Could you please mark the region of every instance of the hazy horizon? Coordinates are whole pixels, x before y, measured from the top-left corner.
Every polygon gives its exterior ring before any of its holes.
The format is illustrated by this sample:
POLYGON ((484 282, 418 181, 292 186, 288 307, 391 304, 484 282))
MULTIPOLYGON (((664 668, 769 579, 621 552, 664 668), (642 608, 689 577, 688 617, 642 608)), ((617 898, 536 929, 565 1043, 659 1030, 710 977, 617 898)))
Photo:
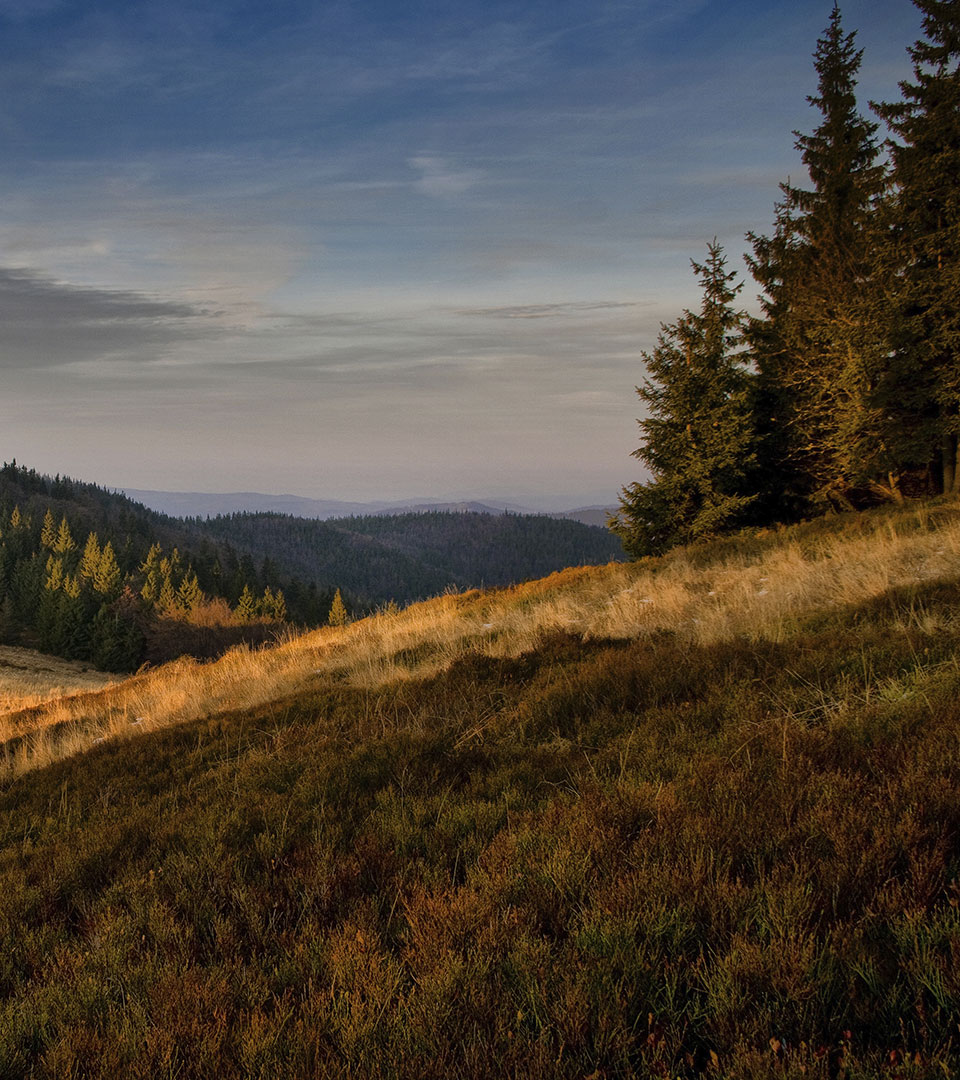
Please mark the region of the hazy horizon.
POLYGON ((105 485, 137 501, 139 496, 188 496, 200 498, 222 499, 250 497, 254 498, 303 500, 310 502, 365 506, 391 506, 427 504, 476 503, 498 507, 504 505, 541 512, 561 512, 579 509, 614 507, 618 501, 615 494, 605 501, 583 502, 556 492, 532 494, 527 498, 515 498, 486 494, 479 492, 460 494, 454 492, 376 497, 365 499, 343 499, 286 491, 219 490, 215 491, 195 491, 148 489, 128 487, 122 488, 105 485))
MULTIPOLYGON (((817 118, 804 98, 816 88, 811 56, 832 3, 591 2, 394 7, 374 0, 348 5, 291 2, 267 11, 225 1, 208 5, 0 0, 3 155, 0 159, 0 366, 0 457, 110 486, 162 491, 250 491, 339 500, 508 498, 523 502, 568 490, 570 505, 608 504, 638 474, 635 385, 644 377, 639 353, 654 346, 659 325, 699 302, 689 264, 716 235, 739 270, 747 230, 769 231, 780 180, 802 177, 791 129, 810 130, 817 118)), ((844 3, 844 21, 865 51, 859 99, 896 98, 920 16, 909 0, 844 3)), ((756 290, 748 281, 742 299, 752 307, 756 290)))

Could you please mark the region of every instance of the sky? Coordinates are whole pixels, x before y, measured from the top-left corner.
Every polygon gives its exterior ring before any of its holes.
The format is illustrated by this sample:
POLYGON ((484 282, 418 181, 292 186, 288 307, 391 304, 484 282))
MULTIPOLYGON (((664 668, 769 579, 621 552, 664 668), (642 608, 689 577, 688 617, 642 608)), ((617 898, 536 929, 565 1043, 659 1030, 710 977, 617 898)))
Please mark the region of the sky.
MULTIPOLYGON (((634 457, 643 351, 654 347, 659 326, 700 302, 690 264, 718 237, 733 267, 742 270, 746 231, 769 232, 780 180, 805 178, 791 131, 811 131, 819 116, 804 100, 817 87, 811 56, 833 6, 828 0, 483 0, 204 1, 0 0, 0 458, 114 487, 202 491, 259 491, 341 499, 510 498, 545 509, 614 502, 619 488, 643 476, 634 457)), ((891 100, 910 69, 906 47, 920 35, 920 14, 908 0, 848 0, 841 11, 864 53, 859 101, 891 100)), ((756 286, 747 280, 742 302, 755 308, 756 286)))

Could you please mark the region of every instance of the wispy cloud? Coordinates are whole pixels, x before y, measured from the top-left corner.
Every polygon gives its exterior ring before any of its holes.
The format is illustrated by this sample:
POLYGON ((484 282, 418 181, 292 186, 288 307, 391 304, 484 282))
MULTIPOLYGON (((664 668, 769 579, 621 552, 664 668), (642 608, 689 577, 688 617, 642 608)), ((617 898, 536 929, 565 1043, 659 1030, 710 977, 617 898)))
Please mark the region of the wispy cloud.
POLYGON ((491 317, 517 319, 539 319, 572 316, 590 312, 639 307, 641 302, 633 301, 575 301, 570 302, 462 309, 457 312, 458 315, 477 317, 491 317))
POLYGON ((6 373, 85 364, 120 356, 126 359, 152 360, 174 343, 210 335, 216 328, 215 313, 181 302, 161 299, 135 292, 87 288, 47 279, 31 272, 14 268, 0 268, 0 366, 6 373))
MULTIPOLYGON (((19 458, 56 471, 87 460, 87 476, 103 479, 103 430, 116 432, 107 461, 124 460, 130 486, 189 486, 201 460, 226 484, 294 485, 316 495, 333 477, 346 497, 369 485, 404 484, 404 470, 417 469, 422 489, 488 488, 484 476, 511 484, 525 467, 536 486, 565 484, 579 472, 593 501, 631 477, 640 353, 655 343, 658 326, 698 300, 689 262, 718 234, 735 266, 746 229, 768 229, 778 181, 797 166, 789 130, 806 125, 814 76, 809 54, 828 14, 821 0, 722 5, 703 0, 496 0, 414 5, 401 13, 382 3, 281 3, 270 8, 237 0, 89 3, 60 0, 0 0, 0 206, 0 368, 4 375, 0 440, 19 458)), ((864 24, 871 96, 895 95, 896 58, 917 32, 915 12, 904 0, 848 0, 843 9, 850 26, 864 24)))
POLYGON ((460 167, 443 155, 431 154, 420 154, 409 159, 409 165, 422 174, 414 183, 414 189, 424 195, 435 198, 449 198, 461 195, 478 185, 483 180, 483 173, 477 169, 460 167))

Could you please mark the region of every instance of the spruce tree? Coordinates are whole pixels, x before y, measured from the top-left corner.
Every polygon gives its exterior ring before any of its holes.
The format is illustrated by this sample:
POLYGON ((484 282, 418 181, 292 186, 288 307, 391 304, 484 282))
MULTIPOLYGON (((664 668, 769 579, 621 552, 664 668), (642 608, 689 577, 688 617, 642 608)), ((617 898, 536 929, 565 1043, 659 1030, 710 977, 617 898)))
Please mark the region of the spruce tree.
POLYGON ((71 533, 68 522, 65 515, 61 521, 57 535, 53 547, 54 552, 61 555, 67 554, 75 549, 76 545, 71 533))
POLYGON ((245 584, 242 591, 236 608, 234 614, 238 621, 243 622, 251 622, 256 618, 257 610, 257 602, 249 586, 245 584))
POLYGON ((88 535, 81 558, 79 568, 79 576, 86 581, 93 581, 101 561, 101 551, 97 535, 91 531, 88 535))
POLYGON ((111 542, 107 541, 101 552, 101 557, 93 578, 93 587, 96 592, 108 598, 112 598, 119 594, 121 581, 121 572, 116 560, 111 542))
POLYGON ((169 571, 163 575, 162 582, 156 602, 156 607, 160 614, 167 617, 172 617, 177 615, 180 609, 169 571))
POLYGON ((783 199, 777 206, 774 236, 747 235, 754 248, 747 265, 762 288, 763 318, 749 320, 746 333, 759 374, 758 406, 768 483, 783 494, 780 504, 848 505, 853 488, 865 485, 886 496, 899 497, 898 477, 884 450, 872 399, 886 360, 886 344, 877 324, 878 288, 873 260, 877 207, 885 185, 884 170, 877 160, 876 126, 858 113, 855 91, 863 51, 854 48, 855 34, 843 32, 840 10, 836 5, 814 55, 819 90, 806 100, 821 112, 822 120, 812 134, 793 133, 812 186, 808 189, 781 183, 783 199))
POLYGON ((751 403, 752 379, 738 350, 743 314, 732 305, 743 284, 732 284, 737 274, 728 272, 720 244, 711 243, 705 264, 691 263, 703 290, 700 312, 685 311, 677 323, 663 326, 654 352, 643 356, 649 377, 636 391, 650 414, 639 422, 645 441, 634 454, 653 474, 648 482, 631 484, 623 489, 619 513, 610 523, 628 553, 637 556, 659 553, 673 545, 708 536, 742 525, 754 500, 751 475, 756 463, 751 403))
POLYGON ((145 603, 152 605, 158 601, 161 589, 161 572, 160 565, 163 551, 158 543, 152 544, 144 561, 138 568, 140 573, 144 575, 144 582, 139 594, 145 603))
POLYGON ((191 569, 184 576, 177 591, 177 598, 179 606, 185 611, 190 612, 200 605, 203 597, 196 575, 191 569))
POLYGON ((62 559, 50 555, 47 560, 45 568, 47 574, 44 589, 54 592, 60 589, 63 583, 64 576, 62 559))
POLYGON ((339 587, 335 593, 327 619, 328 625, 336 627, 341 627, 346 625, 348 621, 348 615, 339 587))
POLYGON ((955 0, 912 0, 923 16, 924 37, 909 48, 915 78, 900 83, 902 101, 874 106, 896 138, 889 143, 894 167, 893 226, 891 236, 891 260, 894 266, 893 335, 894 356, 881 404, 888 410, 903 414, 905 401, 910 408, 900 428, 917 464, 937 459, 940 489, 948 493, 959 489, 958 436, 960 429, 960 4, 955 0))
POLYGON ((278 589, 274 596, 272 615, 277 621, 284 622, 287 617, 287 610, 285 597, 283 591, 278 589))
POLYGON ((64 580, 62 559, 58 558, 51 554, 46 561, 46 577, 36 616, 36 628, 41 649, 47 652, 56 652, 61 644, 58 640, 58 626, 61 601, 60 591, 64 580))
POLYGON ((274 598, 272 590, 269 585, 265 587, 263 595, 257 603, 257 614, 264 618, 272 618, 274 603, 274 598))
POLYGON ((57 616, 57 631, 62 654, 70 658, 90 658, 90 628, 96 605, 87 591, 83 590, 79 577, 66 576, 60 594, 60 605, 57 616))
POLYGON ((41 542, 42 546, 48 549, 52 549, 56 541, 56 526, 52 511, 48 508, 45 514, 42 525, 41 534, 41 542))

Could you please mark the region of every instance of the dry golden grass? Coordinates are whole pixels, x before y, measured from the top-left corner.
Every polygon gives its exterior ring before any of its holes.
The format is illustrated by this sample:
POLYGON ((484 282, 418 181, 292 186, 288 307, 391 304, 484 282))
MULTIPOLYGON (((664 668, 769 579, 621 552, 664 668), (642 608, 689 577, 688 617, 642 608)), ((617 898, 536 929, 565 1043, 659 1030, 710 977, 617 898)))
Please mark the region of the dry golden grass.
POLYGON ((13 646, 0 646, 0 716, 35 707, 55 699, 85 691, 98 690, 119 680, 117 676, 98 671, 83 662, 66 660, 41 653, 31 649, 13 646))
POLYGON ((662 559, 569 570, 511 589, 450 594, 411 606, 398 613, 372 616, 343 628, 323 628, 260 650, 236 648, 208 665, 184 658, 99 692, 61 699, 0 718, 1 771, 12 775, 83 750, 100 741, 226 711, 253 708, 297 692, 324 678, 366 688, 436 674, 470 651, 509 657, 534 649, 549 634, 562 631, 590 638, 638 638, 665 631, 703 643, 739 638, 778 640, 791 632, 801 618, 836 605, 859 604, 892 589, 960 576, 960 513, 951 504, 850 519, 835 526, 814 525, 731 539, 711 546, 677 550, 662 559))

